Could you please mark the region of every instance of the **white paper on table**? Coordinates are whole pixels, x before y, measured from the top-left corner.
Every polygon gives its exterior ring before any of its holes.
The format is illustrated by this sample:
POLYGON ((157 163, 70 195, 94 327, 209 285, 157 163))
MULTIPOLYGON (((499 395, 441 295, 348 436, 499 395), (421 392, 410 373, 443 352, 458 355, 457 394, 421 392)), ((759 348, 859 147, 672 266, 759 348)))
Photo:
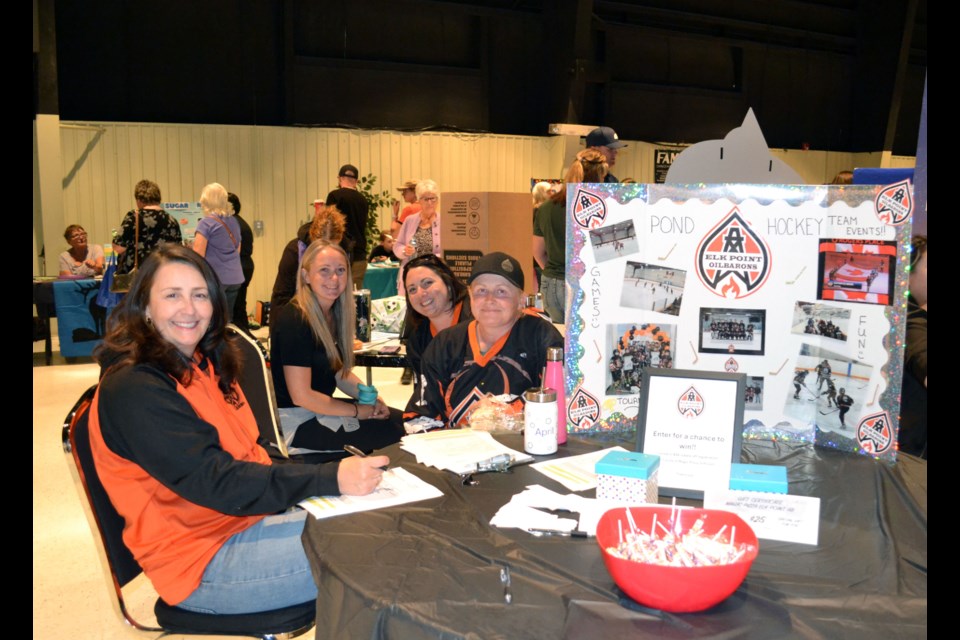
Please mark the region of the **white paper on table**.
POLYGON ((704 508, 719 509, 734 512, 751 526, 758 538, 815 545, 818 543, 820 498, 776 493, 738 490, 708 490, 704 493, 704 508))
POLYGON ((529 485, 525 490, 513 496, 510 501, 499 510, 490 523, 501 528, 513 527, 528 530, 532 528, 551 529, 562 531, 580 530, 592 536, 596 534, 596 526, 600 517, 612 505, 594 499, 572 494, 559 494, 540 485, 529 485), (539 509, 562 510, 580 514, 579 521, 545 512, 539 509))
POLYGON ((595 488, 598 482, 595 470, 596 462, 612 451, 628 451, 622 447, 616 446, 610 448, 580 455, 539 462, 530 466, 536 470, 561 483, 572 491, 581 491, 595 488))
POLYGON ((415 456, 419 463, 459 473, 475 472, 477 463, 482 462, 501 454, 510 454, 515 463, 533 460, 531 455, 511 449, 495 440, 489 432, 472 430, 468 428, 435 431, 404 436, 401 440, 401 448, 415 456))
POLYGON ((439 497, 443 495, 440 490, 400 467, 395 467, 383 473, 380 485, 372 493, 362 496, 323 496, 311 497, 298 504, 317 518, 322 519, 352 513, 371 510, 439 497))

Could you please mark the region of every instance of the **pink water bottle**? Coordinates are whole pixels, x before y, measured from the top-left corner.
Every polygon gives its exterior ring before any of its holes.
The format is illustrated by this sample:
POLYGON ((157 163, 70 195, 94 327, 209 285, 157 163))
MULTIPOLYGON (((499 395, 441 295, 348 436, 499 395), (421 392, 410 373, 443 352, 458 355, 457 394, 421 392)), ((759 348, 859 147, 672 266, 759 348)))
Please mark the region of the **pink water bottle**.
POLYGON ((557 396, 557 409, 558 413, 557 428, 557 444, 563 444, 567 443, 567 428, 565 394, 565 384, 563 366, 563 347, 547 347, 547 359, 543 382, 542 386, 556 390, 557 396))

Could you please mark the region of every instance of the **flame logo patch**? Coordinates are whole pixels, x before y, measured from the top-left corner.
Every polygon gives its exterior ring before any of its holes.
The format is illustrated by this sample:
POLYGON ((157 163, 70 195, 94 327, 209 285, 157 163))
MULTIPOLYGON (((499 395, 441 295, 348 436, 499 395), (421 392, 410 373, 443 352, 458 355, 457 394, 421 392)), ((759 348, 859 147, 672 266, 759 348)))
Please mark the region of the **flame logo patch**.
POLYGON ((723 298, 732 299, 745 298, 760 289, 767 280, 771 270, 771 260, 769 248, 763 239, 753 231, 738 210, 735 206, 727 216, 708 232, 697 248, 697 275, 710 291, 723 298))
POLYGON ((582 384, 573 395, 568 405, 567 415, 568 421, 574 423, 578 429, 586 428, 594 425, 600 417, 600 405, 597 399, 592 395, 583 389, 582 384))
POLYGON ((857 438, 862 448, 867 452, 873 454, 880 454, 885 452, 892 446, 893 438, 890 426, 890 417, 886 411, 866 416, 860 423, 857 430, 857 438))
POLYGON ((898 226, 907 221, 912 213, 913 202, 909 180, 905 180, 886 187, 877 195, 874 202, 876 216, 883 223, 898 226))
POLYGON ((574 220, 582 227, 588 230, 596 228, 604 223, 606 216, 606 206, 602 199, 597 195, 578 187, 574 197, 574 220))
POLYGON ((678 409, 683 417, 690 418, 696 418, 703 412, 705 403, 703 398, 699 392, 692 386, 683 392, 678 400, 678 409))

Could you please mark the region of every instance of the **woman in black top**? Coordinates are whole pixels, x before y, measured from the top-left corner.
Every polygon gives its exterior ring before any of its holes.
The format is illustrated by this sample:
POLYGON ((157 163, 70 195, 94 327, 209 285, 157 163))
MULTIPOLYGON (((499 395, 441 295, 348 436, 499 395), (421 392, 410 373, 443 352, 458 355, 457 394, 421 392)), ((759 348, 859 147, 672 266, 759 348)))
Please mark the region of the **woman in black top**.
POLYGON ((404 291, 407 302, 407 314, 405 322, 406 350, 409 368, 414 372, 414 391, 407 405, 407 411, 414 412, 422 400, 422 383, 421 356, 435 335, 440 331, 461 322, 473 319, 467 288, 440 258, 431 253, 413 259, 404 266, 403 273, 404 291))

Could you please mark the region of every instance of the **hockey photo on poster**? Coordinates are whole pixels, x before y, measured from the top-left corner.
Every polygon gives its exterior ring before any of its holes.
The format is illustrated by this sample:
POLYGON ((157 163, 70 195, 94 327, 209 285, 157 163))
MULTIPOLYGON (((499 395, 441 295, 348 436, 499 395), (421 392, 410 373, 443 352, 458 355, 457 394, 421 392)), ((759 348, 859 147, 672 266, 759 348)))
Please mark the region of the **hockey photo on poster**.
POLYGON ((896 242, 842 240, 821 240, 819 256, 819 271, 820 277, 818 299, 825 300, 838 300, 872 304, 889 305, 893 290, 894 267, 897 251, 896 242))
POLYGON ((670 269, 654 265, 627 261, 621 289, 621 306, 638 309, 648 310, 675 316, 679 315, 681 306, 686 273, 681 270, 670 269))
POLYGON ((745 388, 745 396, 744 411, 763 411, 763 398, 764 380, 763 376, 747 376, 745 388))
POLYGON ((745 355, 763 355, 765 350, 765 326, 766 310, 759 309, 712 308, 700 308, 699 352, 704 353, 725 353, 745 355))
POLYGON ((631 395, 640 393, 642 373, 647 367, 660 368, 672 368, 672 347, 675 325, 651 323, 609 325, 606 342, 609 354, 608 375, 606 390, 607 395, 631 395))
POLYGON ((850 310, 833 305, 796 301, 794 308, 794 314, 791 332, 797 334, 816 335, 843 341, 848 339, 849 332, 850 310))
POLYGON ((635 229, 632 221, 590 230, 589 235, 595 258, 597 262, 601 262, 629 255, 635 254, 638 248, 635 229))

